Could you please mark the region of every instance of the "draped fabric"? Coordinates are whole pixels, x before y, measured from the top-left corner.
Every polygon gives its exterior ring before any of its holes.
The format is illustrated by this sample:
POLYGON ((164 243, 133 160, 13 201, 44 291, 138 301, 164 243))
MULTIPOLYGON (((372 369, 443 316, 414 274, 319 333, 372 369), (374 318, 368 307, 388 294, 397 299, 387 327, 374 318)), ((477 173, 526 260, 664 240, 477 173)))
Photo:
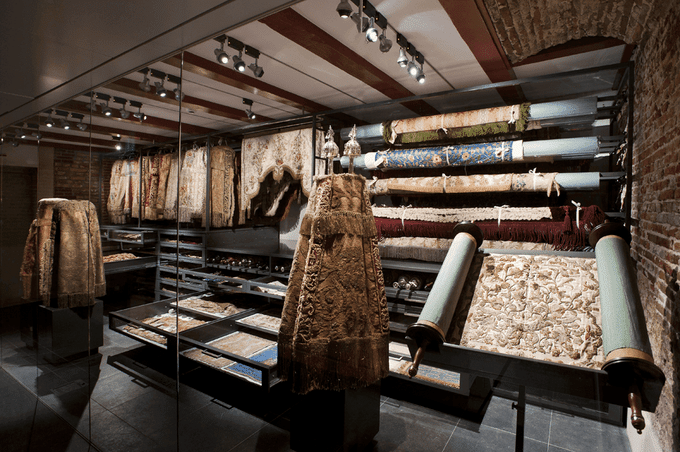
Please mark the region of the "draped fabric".
POLYGON ((205 210, 206 184, 207 167, 206 158, 206 147, 189 150, 185 154, 180 173, 179 190, 179 216, 178 220, 181 222, 189 222, 194 218, 202 218, 205 210))
POLYGON ((143 157, 144 177, 143 175, 144 184, 143 201, 144 199, 143 219, 151 220, 155 220, 158 218, 157 213, 157 203, 159 190, 160 170, 162 155, 158 154, 151 156, 143 157))
POLYGON ((404 144, 460 138, 475 137, 525 131, 529 114, 529 103, 524 104, 501 107, 496 107, 478 110, 443 114, 391 121, 383 124, 383 136, 387 144, 404 144))
POLYGON ((140 169, 141 157, 140 159, 132 160, 130 162, 131 200, 131 218, 139 218, 140 210, 139 196, 140 194, 140 169))
POLYGON ((422 148, 382 151, 377 153, 371 152, 365 154, 364 161, 368 170, 379 168, 385 170, 427 168, 440 168, 454 166, 474 165, 507 163, 523 160, 523 146, 521 141, 508 141, 422 148))
POLYGON ((534 192, 545 191, 549 197, 554 189, 560 195, 560 187, 555 181, 556 173, 529 173, 525 174, 483 174, 467 176, 451 176, 443 175, 439 177, 420 177, 375 179, 368 183, 370 195, 390 195, 424 193, 444 193, 448 194, 455 193, 513 192, 534 192))
POLYGON ((160 154, 158 189, 158 194, 155 205, 156 215, 157 219, 164 219, 165 202, 167 196, 168 180, 170 172, 172 159, 173 158, 171 154, 160 154))
POLYGON ((278 365, 281 379, 291 381, 294 392, 305 393, 317 389, 339 390, 369 386, 389 373, 388 354, 389 319, 381 264, 377 246, 376 232, 363 176, 354 174, 318 176, 300 231, 300 236, 294 256, 278 339, 278 365))
POLYGON ((107 202, 107 210, 112 224, 125 224, 130 216, 131 202, 130 160, 116 160, 112 167, 109 196, 107 202))
POLYGON ((78 201, 54 198, 39 200, 37 217, 31 226, 25 247, 21 273, 25 299, 38 299, 48 306, 55 299, 57 307, 62 308, 92 305, 96 297, 105 295, 106 289, 98 219, 94 205, 88 201, 78 201))
MULTIPOLYGON (((588 237, 590 230, 597 225, 603 223, 606 217, 598 206, 592 206, 581 208, 578 226, 575 217, 577 209, 573 206, 563 206, 561 207, 551 207, 551 220, 525 221, 501 221, 500 226, 497 221, 481 221, 476 223, 482 230, 485 240, 519 241, 550 244, 557 250, 581 250, 589 246, 588 237)), ((435 222, 381 218, 375 218, 376 225, 379 237, 418 237, 451 238, 455 223, 435 222)))
MULTIPOLYGON (((235 154, 234 150, 226 146, 216 146, 210 149, 211 171, 210 186, 211 192, 210 200, 211 206, 211 226, 217 228, 233 226, 233 217, 235 209, 234 184, 235 169, 234 164, 235 154)), ((205 224, 205 211, 203 214, 203 224, 205 224)))
POLYGON ((170 167, 167 182, 164 208, 163 215, 164 219, 177 219, 178 198, 177 195, 179 174, 181 165, 178 153, 175 153, 170 156, 170 167))
POLYGON ((463 221, 482 221, 495 219, 508 220, 520 220, 524 221, 531 220, 552 219, 550 207, 522 207, 518 208, 512 207, 492 208, 493 207, 473 208, 459 208, 453 209, 441 208, 397 207, 379 207, 375 206, 372 208, 374 217, 379 218, 385 218, 411 220, 416 220, 445 223, 457 223, 463 221))
MULTIPOLYGON (((260 185, 270 172, 276 182, 281 180, 284 171, 288 173, 296 180, 300 180, 304 195, 309 196, 312 186, 312 129, 308 128, 243 139, 241 150, 241 183, 239 199, 239 224, 244 224, 247 218, 251 217, 251 208, 250 201, 260 192, 260 185)), ((317 131, 315 155, 321 157, 324 139, 322 131, 317 131)), ((325 162, 319 159, 316 163, 316 173, 325 173, 325 162)))

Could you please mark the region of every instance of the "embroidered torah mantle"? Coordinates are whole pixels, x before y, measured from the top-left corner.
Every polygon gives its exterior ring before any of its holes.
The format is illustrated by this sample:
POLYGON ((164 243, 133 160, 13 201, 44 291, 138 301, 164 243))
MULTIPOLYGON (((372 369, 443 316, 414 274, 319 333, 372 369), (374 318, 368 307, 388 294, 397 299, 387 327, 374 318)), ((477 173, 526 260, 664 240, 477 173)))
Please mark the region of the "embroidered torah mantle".
POLYGON ((388 353, 389 319, 381 264, 377 244, 377 235, 364 177, 353 174, 318 176, 308 204, 308 211, 303 219, 288 286, 278 340, 278 362, 281 379, 290 380, 293 391, 303 394, 315 389, 336 390, 365 387, 389 375, 388 353))

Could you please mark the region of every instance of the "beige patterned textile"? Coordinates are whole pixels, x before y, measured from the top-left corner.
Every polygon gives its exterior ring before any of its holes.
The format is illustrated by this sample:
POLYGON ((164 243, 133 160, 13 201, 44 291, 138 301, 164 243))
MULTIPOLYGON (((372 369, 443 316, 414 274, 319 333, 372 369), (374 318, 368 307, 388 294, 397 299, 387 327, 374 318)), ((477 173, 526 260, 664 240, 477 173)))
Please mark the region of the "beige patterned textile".
POLYGON ((596 262, 594 258, 581 258, 541 255, 511 255, 491 254, 476 260, 477 272, 472 268, 469 275, 477 278, 476 283, 469 277, 460 303, 468 306, 457 312, 468 313, 463 317, 455 316, 448 338, 454 342, 460 336, 460 345, 473 348, 558 363, 591 368, 600 368, 604 361, 602 343, 601 316, 596 262))
POLYGON ((177 193, 181 164, 178 153, 173 153, 170 157, 170 167, 168 175, 163 214, 163 219, 177 219, 177 210, 178 206, 177 201, 178 200, 177 193))
POLYGON ((116 160, 113 165, 111 171, 109 196, 107 200, 107 210, 112 224, 125 224, 130 214, 131 200, 130 161, 126 160, 116 160))
POLYGON ((207 166, 206 161, 206 147, 196 149, 188 150, 185 154, 180 173, 179 190, 179 201, 178 199, 179 211, 178 220, 181 222, 189 222, 194 218, 200 218, 204 215, 205 207, 207 166))
POLYGON ((164 219, 164 211, 167 194, 168 183, 173 155, 171 154, 160 154, 159 169, 158 194, 155 205, 156 215, 157 219, 164 219))
POLYGON ((368 182, 370 196, 421 193, 473 193, 522 191, 535 192, 545 191, 549 197, 553 189, 560 195, 560 187, 554 180, 557 173, 529 173, 525 174, 483 174, 468 176, 415 177, 407 178, 397 178, 375 179, 368 182))
POLYGON ((377 247, 377 233, 363 177, 354 173, 315 177, 315 186, 300 231, 300 236, 294 256, 282 316, 278 339, 279 378, 291 381, 292 391, 303 394, 315 389, 340 390, 367 386, 389 374, 388 352, 389 320, 382 268, 377 247))
POLYGON ((526 207, 517 208, 513 207, 491 208, 458 208, 454 209, 444 208, 387 207, 381 207, 373 206, 372 208, 374 217, 396 219, 428 221, 442 223, 457 223, 463 221, 485 221, 498 219, 500 215, 501 220, 527 221, 531 220, 552 219, 551 211, 549 207, 538 207, 534 208, 526 207))
MULTIPOLYGON (((233 217, 235 209, 234 184, 234 179, 235 171, 234 164, 235 154, 234 150, 227 146, 216 146, 210 149, 211 171, 211 191, 210 195, 211 210, 211 226, 216 228, 229 227, 233 226, 233 217)), ((203 212, 203 223, 205 226, 205 212, 203 212)))
POLYGON ((130 194, 131 204, 131 218, 139 218, 140 210, 139 211, 140 205, 139 200, 140 192, 140 180, 139 175, 140 169, 140 165, 141 157, 140 159, 130 160, 130 174, 131 190, 130 194))
POLYGON ((520 105, 513 105, 511 106, 499 107, 429 116, 398 120, 390 122, 391 134, 388 141, 394 143, 398 135, 411 132, 433 131, 441 129, 453 129, 500 122, 511 123, 520 119, 520 105))
MULTIPOLYGON (((285 170, 296 180, 300 180, 304 195, 309 196, 312 186, 312 129, 308 128, 255 137, 243 138, 241 150, 241 183, 239 199, 239 224, 244 224, 251 214, 250 201, 260 192, 260 184, 271 171, 274 181, 280 181, 285 170)), ((321 157, 324 141, 323 131, 317 131, 315 155, 321 157)), ((325 162, 317 159, 316 166, 316 174, 325 174, 325 162)))

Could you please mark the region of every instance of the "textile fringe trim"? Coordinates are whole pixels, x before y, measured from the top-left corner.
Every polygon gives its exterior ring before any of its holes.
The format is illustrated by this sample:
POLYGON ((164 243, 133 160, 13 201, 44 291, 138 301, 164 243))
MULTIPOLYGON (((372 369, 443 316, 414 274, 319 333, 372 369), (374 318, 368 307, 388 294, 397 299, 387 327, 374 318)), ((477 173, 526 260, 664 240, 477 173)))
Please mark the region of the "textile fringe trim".
POLYGON ((300 228, 300 235, 310 236, 313 228, 316 233, 326 236, 331 235, 342 234, 353 235, 363 237, 375 237, 377 233, 376 225, 373 217, 368 215, 349 212, 333 212, 328 214, 318 214, 314 216, 307 214, 303 217, 300 228))

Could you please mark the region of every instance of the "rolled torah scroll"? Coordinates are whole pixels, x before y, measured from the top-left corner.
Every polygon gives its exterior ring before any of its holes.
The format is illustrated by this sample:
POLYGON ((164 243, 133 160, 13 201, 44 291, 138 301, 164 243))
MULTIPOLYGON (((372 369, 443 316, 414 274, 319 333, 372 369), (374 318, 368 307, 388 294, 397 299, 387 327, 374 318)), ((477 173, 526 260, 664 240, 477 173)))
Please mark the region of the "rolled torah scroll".
POLYGON ((439 344, 443 343, 457 306, 474 254, 483 241, 483 235, 481 229, 473 223, 467 222, 460 222, 453 230, 454 238, 418 320, 407 328, 406 334, 417 342, 418 348, 408 372, 411 377, 416 375, 425 350, 431 344, 439 344))
POLYGON ((646 424, 642 415, 640 389, 644 381, 665 381, 665 375, 654 363, 635 273, 629 250, 631 236, 628 230, 620 223, 608 222, 595 227, 589 236, 589 242, 595 249, 598 273, 602 323, 602 335, 605 360, 602 369, 607 372, 613 385, 625 387, 628 392, 628 400, 632 411, 631 422, 640 435, 646 424))

